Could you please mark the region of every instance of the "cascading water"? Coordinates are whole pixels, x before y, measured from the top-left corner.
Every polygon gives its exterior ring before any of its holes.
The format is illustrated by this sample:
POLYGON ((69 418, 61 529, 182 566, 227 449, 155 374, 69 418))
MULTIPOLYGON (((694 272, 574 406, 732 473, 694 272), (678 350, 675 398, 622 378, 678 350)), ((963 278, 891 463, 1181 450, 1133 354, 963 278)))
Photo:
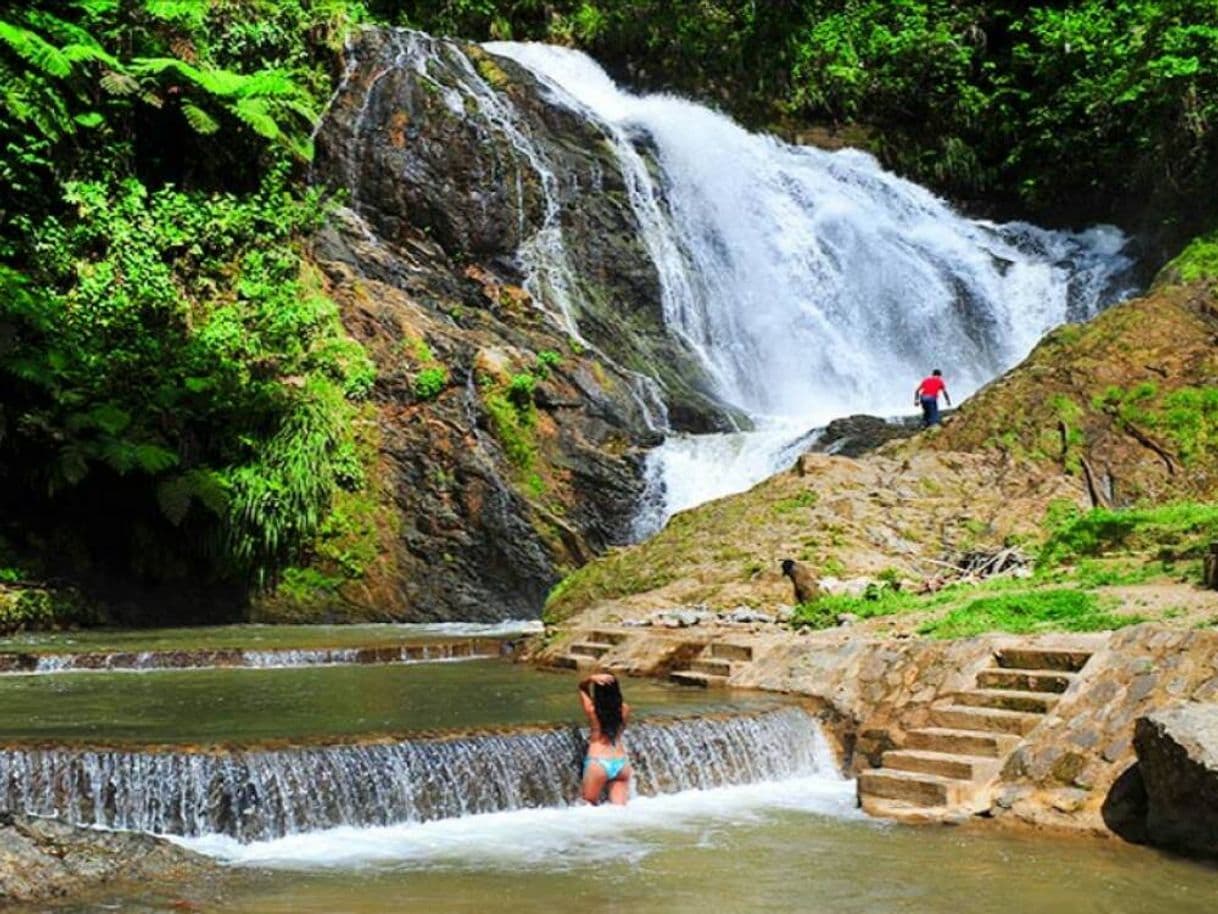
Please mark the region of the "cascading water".
MULTIPOLYGON (((8 749, 0 751, 0 804, 3 808, 83 824, 185 836, 223 834, 244 842, 340 826, 364 827, 423 822, 516 809, 566 806, 577 796, 582 737, 575 729, 536 729, 377 744, 207 753, 50 749, 8 749)), ((797 708, 756 713, 644 722, 632 727, 629 740, 639 793, 652 795, 810 776, 837 779, 833 757, 815 719, 797 708)))
POLYGON ((508 641, 472 638, 453 641, 438 641, 415 644, 338 648, 288 649, 189 649, 131 652, 127 651, 0 655, 0 674, 53 674, 71 672, 136 672, 220 668, 277 669, 360 664, 408 664, 491 658, 501 656, 507 649, 508 641))
POLYGON ((866 153, 849 150, 831 153, 749 133, 710 109, 669 96, 634 96, 619 89, 596 63, 579 52, 546 45, 491 42, 485 48, 527 66, 549 89, 552 103, 576 110, 599 127, 613 146, 646 247, 660 275, 667 328, 696 351, 723 398, 753 418, 761 434, 742 441, 731 436, 677 439, 654 452, 650 472, 654 490, 666 493, 640 527, 646 533, 674 511, 740 489, 782 468, 795 441, 832 417, 864 412, 888 415, 904 411, 916 382, 933 367, 944 368, 956 397, 965 396, 1025 356, 1046 331, 1066 321, 1086 319, 1131 290, 1121 284, 1132 263, 1122 252, 1126 238, 1115 228, 1098 228, 1079 234, 1048 231, 1022 223, 1001 225, 964 218, 923 188, 887 173, 866 153))

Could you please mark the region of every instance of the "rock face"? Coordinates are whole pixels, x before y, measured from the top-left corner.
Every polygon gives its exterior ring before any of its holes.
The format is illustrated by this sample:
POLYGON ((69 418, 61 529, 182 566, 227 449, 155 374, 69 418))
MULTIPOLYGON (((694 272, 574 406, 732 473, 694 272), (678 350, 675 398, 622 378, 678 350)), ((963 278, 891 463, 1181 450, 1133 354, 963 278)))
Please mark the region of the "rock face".
POLYGON ((1181 851, 1218 858, 1218 704, 1197 703, 1157 712, 1141 718, 1136 723, 1134 741, 1147 799, 1146 833, 1151 842, 1181 851))
POLYGON ((359 579, 344 586, 336 619, 483 620, 536 617, 549 588, 565 573, 613 544, 627 541, 644 484, 640 455, 658 437, 650 430, 646 409, 630 375, 565 338, 533 306, 524 290, 497 282, 475 267, 461 268, 423 234, 400 245, 367 238, 353 213, 335 219, 316 241, 315 256, 350 330, 378 364, 371 437, 380 452, 373 478, 379 491, 378 556, 359 579), (436 378, 436 391, 421 387, 425 377, 436 378), (511 385, 521 376, 525 387, 515 393, 511 385))
POLYGON ((348 328, 378 363, 378 379, 367 439, 377 452, 374 552, 324 607, 303 608, 273 597, 255 614, 258 619, 492 620, 537 617, 547 592, 563 575, 613 545, 629 542, 644 486, 642 457, 668 426, 700 431, 725 427, 731 419, 690 354, 664 331, 660 286, 607 138, 577 114, 547 100, 546 91, 527 70, 478 48, 404 31, 367 30, 357 34, 348 50, 347 70, 317 136, 315 182, 340 192, 346 203, 316 240, 313 256, 348 328), (645 365, 660 383, 640 374, 645 365))
POLYGON ((458 263, 474 263, 504 284, 527 284, 537 301, 569 329, 577 322, 580 334, 621 367, 657 377, 674 428, 693 431, 727 430, 733 426, 693 354, 665 330, 659 278, 629 198, 629 190, 605 134, 581 116, 557 103, 531 73, 512 60, 492 55, 478 46, 446 41, 415 32, 372 29, 361 32, 348 50, 348 71, 318 134, 316 176, 320 182, 346 190, 352 207, 378 239, 391 244, 409 243, 423 233, 458 263))
MULTIPOLYGON (((214 868, 206 859, 160 839, 146 835, 96 831, 69 826, 55 821, 12 816, 0 812, 0 905, 53 899, 79 894, 93 888, 116 881, 159 884, 189 880, 195 885, 214 868)), ((180 901, 174 903, 189 907, 193 903, 180 901)))

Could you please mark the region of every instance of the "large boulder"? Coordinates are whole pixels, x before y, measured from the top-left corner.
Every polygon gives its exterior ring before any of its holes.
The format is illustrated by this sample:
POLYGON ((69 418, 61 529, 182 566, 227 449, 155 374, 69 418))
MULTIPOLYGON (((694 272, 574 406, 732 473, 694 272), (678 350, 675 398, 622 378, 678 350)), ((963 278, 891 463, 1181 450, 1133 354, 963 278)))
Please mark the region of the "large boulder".
MULTIPOLYGON (((129 885, 156 885, 160 891, 173 892, 173 884, 191 882, 193 893, 205 877, 217 869, 207 859, 152 835, 109 832, 77 827, 51 820, 0 813, 0 908, 17 903, 68 898, 102 886, 112 888, 121 883, 129 885)), ((198 906, 194 901, 175 899, 170 904, 192 908, 198 906)))
POLYGON ((1152 843, 1197 855, 1218 857, 1218 704, 1195 703, 1150 714, 1136 721, 1134 742, 1146 791, 1148 805, 1146 835, 1152 843))

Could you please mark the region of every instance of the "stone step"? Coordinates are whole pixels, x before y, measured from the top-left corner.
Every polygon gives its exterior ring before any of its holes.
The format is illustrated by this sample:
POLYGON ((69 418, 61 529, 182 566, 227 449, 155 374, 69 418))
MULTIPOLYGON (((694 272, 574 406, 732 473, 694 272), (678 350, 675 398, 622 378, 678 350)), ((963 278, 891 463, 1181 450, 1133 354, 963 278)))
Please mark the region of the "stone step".
POLYGON ((585 633, 584 637, 585 641, 617 646, 629 639, 630 635, 625 633, 606 630, 592 630, 585 633))
POLYGON ((1021 738, 1009 734, 937 727, 929 727, 907 732, 906 749, 931 751, 947 754, 1001 758, 1005 756, 1019 744, 1021 738))
POLYGON ((980 707, 1028 713, 1045 714, 1061 700, 1057 694, 998 689, 980 689, 957 694, 954 698, 955 704, 973 707, 980 707))
POLYGON ((964 731, 981 731, 1025 735, 1037 726, 1042 720, 1041 715, 983 707, 973 707, 957 705, 950 705, 932 709, 932 720, 939 727, 964 731))
POLYGON ((727 678, 728 677, 690 670, 672 671, 669 677, 670 681, 678 684, 705 688, 716 687, 722 687, 727 685, 727 678))
POLYGON ((692 671, 727 677, 731 676, 732 665, 729 661, 713 659, 697 659, 692 662, 690 668, 692 671))
POLYGON ((612 646, 604 644, 589 642, 578 642, 570 645, 568 649, 569 653, 574 655, 598 658, 612 650, 612 646))
POLYGON ((552 658, 550 662, 552 667, 559 669, 578 669, 580 665, 580 658, 567 654, 569 655, 560 655, 552 658))
POLYGON ((923 806, 947 806, 961 801, 963 795, 971 786, 966 782, 929 774, 886 769, 861 772, 858 778, 858 793, 860 797, 878 797, 923 806))
POLYGON ((929 774, 947 778, 978 782, 991 780, 998 772, 1001 763, 998 759, 990 757, 961 755, 930 751, 905 749, 885 752, 882 759, 884 768, 929 774))
POLYGON ((709 658, 749 662, 753 659, 752 647, 721 642, 709 644, 709 658))
POLYGON ((1061 693, 1066 691, 1075 680, 1075 673, 1011 668, 1009 669, 986 669, 977 674, 977 685, 983 688, 989 688, 1049 693, 1061 693))
POLYGON ((1038 670, 1046 670, 1064 672, 1079 672, 1091 657, 1091 652, 1078 650, 1028 648, 1006 648, 998 651, 996 657, 998 666, 1005 669, 1038 670))

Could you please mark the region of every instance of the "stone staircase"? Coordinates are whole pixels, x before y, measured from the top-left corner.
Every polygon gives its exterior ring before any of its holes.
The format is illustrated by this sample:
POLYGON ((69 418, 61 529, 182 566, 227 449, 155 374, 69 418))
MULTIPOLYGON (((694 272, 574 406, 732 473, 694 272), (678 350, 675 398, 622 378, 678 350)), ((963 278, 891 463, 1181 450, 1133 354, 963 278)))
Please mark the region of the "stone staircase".
POLYGON ((753 658, 753 650, 749 646, 726 643, 711 643, 706 646, 698 657, 692 661, 688 669, 670 672, 670 681, 680 684, 705 688, 726 686, 735 666, 751 662, 753 658))
POLYGON ((948 815, 982 811, 990 806, 990 788, 1010 754, 1060 701, 1092 655, 1086 650, 1021 647, 1001 649, 994 656, 994 666, 977 673, 975 688, 954 695, 931 709, 931 726, 908 731, 904 748, 883 753, 882 767, 858 775, 859 804, 870 814, 906 818, 941 818, 948 815))
POLYGON ((569 644, 566 653, 555 658, 552 666, 565 669, 582 669, 596 667, 603 656, 628 640, 629 636, 625 633, 606 630, 591 630, 578 634, 576 639, 569 644))

